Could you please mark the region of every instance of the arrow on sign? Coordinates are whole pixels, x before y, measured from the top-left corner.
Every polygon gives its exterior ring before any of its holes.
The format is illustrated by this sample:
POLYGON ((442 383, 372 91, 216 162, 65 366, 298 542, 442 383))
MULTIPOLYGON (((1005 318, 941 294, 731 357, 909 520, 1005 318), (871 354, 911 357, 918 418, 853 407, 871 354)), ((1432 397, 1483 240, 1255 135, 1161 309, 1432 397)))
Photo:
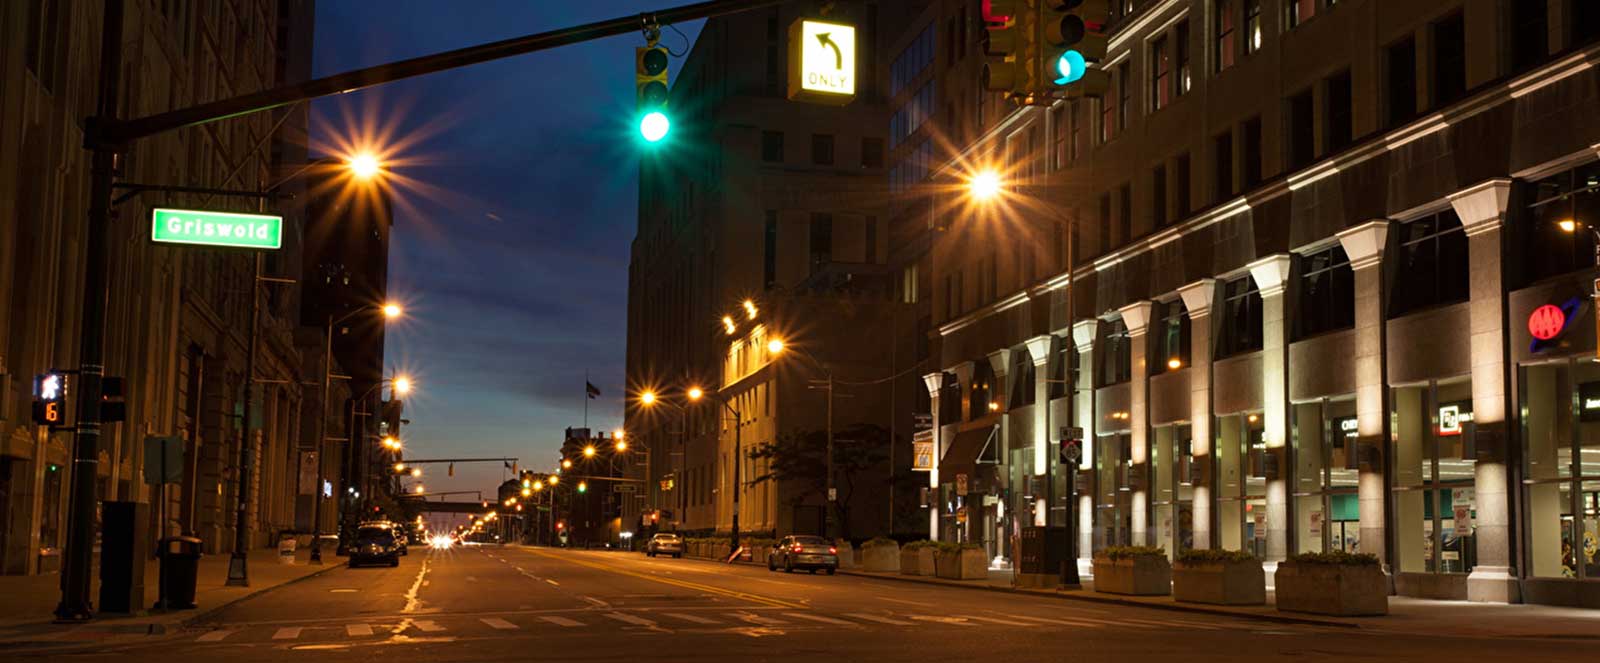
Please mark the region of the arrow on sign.
POLYGON ((842 52, 837 44, 832 41, 830 37, 830 33, 819 33, 816 35, 822 47, 828 47, 834 50, 836 58, 836 69, 842 69, 842 52))

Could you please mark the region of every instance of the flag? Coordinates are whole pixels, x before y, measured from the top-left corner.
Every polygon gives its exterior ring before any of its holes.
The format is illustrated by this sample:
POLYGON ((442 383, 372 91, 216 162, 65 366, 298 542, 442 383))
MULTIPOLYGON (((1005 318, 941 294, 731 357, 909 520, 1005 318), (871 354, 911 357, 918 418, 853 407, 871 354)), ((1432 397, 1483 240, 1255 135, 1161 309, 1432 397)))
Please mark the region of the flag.
POLYGON ((586 381, 586 394, 589 399, 597 399, 601 394, 600 389, 591 383, 586 381))

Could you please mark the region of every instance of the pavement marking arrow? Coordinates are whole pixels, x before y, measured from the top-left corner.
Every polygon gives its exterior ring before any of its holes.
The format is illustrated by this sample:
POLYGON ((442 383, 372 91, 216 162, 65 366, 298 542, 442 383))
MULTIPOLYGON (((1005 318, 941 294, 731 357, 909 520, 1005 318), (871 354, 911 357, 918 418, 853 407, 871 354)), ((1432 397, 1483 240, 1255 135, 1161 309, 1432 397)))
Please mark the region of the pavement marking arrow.
POLYGON ((836 69, 842 70, 842 52, 838 45, 831 40, 830 33, 823 32, 816 35, 819 42, 823 47, 829 47, 834 50, 836 58, 836 69))

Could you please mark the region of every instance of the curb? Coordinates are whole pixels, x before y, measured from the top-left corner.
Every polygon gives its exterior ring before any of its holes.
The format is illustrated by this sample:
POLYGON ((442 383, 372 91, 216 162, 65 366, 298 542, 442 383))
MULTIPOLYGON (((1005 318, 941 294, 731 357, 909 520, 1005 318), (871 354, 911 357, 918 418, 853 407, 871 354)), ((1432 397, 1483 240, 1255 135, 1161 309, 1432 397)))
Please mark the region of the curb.
POLYGON ((1196 605, 1169 603, 1152 603, 1132 600, 1072 593, 1059 590, 1050 591, 1028 590, 984 584, 960 584, 922 580, 915 576, 896 575, 882 575, 855 570, 839 569, 840 574, 923 585, 973 590, 979 590, 1065 600, 1138 607, 1177 612, 1199 613, 1276 623, 1361 629, 1360 624, 1281 615, 1238 612, 1196 605))
POLYGON ((272 586, 263 588, 259 591, 249 593, 209 608, 191 614, 171 625, 165 624, 150 624, 149 634, 155 635, 167 632, 169 625, 178 629, 184 629, 214 616, 224 610, 238 604, 278 589, 302 582, 325 574, 338 568, 344 567, 343 563, 325 564, 324 568, 272 586))

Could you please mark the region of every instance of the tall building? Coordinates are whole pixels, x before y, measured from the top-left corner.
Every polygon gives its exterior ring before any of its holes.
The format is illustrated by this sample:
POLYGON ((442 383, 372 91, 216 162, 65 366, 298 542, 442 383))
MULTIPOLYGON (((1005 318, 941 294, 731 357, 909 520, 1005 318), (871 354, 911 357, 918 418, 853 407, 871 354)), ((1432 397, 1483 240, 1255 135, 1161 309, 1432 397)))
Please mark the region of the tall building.
MULTIPOLYGON (((884 178, 885 107, 875 74, 889 19, 903 13, 900 2, 837 2, 830 17, 857 26, 858 96, 842 108, 811 105, 786 100, 791 50, 789 28, 805 8, 788 6, 710 19, 683 63, 673 66, 673 134, 643 157, 637 230, 630 266, 627 378, 631 396, 647 390, 661 393, 661 404, 645 410, 630 398, 625 429, 650 450, 648 509, 663 528, 726 533, 732 529, 737 501, 741 531, 775 533, 820 531, 824 493, 795 481, 757 481, 772 464, 748 453, 782 437, 826 430, 824 393, 806 389, 807 381, 824 376, 804 355, 854 379, 894 376, 893 345, 911 345, 904 334, 894 334, 893 278, 887 267, 890 248, 884 178), (856 307, 869 324, 854 330, 825 328, 832 311, 856 307), (797 351, 773 363, 763 344, 780 337, 797 351), (846 356, 861 348, 875 348, 870 368, 846 356), (712 396, 694 403, 683 396, 694 385, 712 396)), ((851 386, 850 407, 835 411, 836 428, 868 423, 909 437, 909 416, 898 426, 890 406, 895 380, 872 389, 851 386)), ((855 535, 886 530, 888 514, 869 516, 864 508, 855 535)), ((916 370, 904 374, 900 394, 911 394, 916 370)), ((900 327, 910 329, 915 319, 906 314, 900 327)))
MULTIPOLYGON (((1116 0, 1109 23, 1111 89, 1102 98, 1017 110, 991 94, 961 93, 942 82, 934 129, 951 147, 933 155, 929 181, 948 193, 932 203, 939 232, 930 260, 937 366, 927 376, 939 458, 927 482, 938 498, 928 517, 931 536, 980 542, 996 557, 1011 557, 1021 526, 1073 521, 1080 556, 1114 545, 1243 549, 1273 564, 1294 553, 1342 550, 1378 555, 1399 595, 1592 606, 1600 592, 1600 569, 1589 552, 1600 529, 1593 509, 1600 466, 1589 462, 1595 331, 1590 325, 1599 125, 1589 116, 1600 78, 1589 64, 1600 54, 1600 7, 1590 2, 1116 0), (1084 457, 1064 472, 1055 450, 1064 425, 1082 428, 1084 457), (968 198, 963 183, 991 169, 1006 183, 991 203, 968 198), (998 430, 998 448, 980 441, 998 430)), ((923 25, 957 41, 936 42, 937 59, 970 91, 980 77, 977 2, 947 2, 923 25)))

